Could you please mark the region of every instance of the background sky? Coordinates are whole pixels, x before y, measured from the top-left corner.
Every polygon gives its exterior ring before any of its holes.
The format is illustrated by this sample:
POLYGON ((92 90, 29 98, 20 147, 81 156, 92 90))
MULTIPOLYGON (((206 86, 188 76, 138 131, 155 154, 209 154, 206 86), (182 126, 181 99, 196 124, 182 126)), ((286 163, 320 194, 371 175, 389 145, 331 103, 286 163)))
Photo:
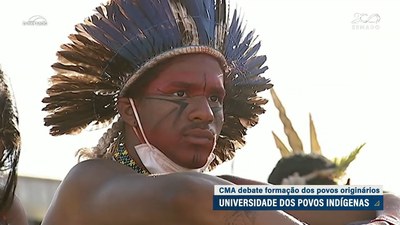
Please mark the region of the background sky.
MULTIPOLYGON (((286 108, 287 113, 303 142, 305 149, 309 149, 308 113, 312 114, 323 153, 329 158, 344 156, 361 144, 366 143, 360 154, 347 170, 353 184, 383 185, 384 189, 400 192, 398 181, 398 159, 394 155, 399 149, 400 110, 398 106, 400 94, 399 84, 400 20, 398 1, 383 0, 363 1, 269 0, 237 0, 232 2, 232 8, 239 6, 248 28, 255 28, 262 44, 261 53, 267 55, 269 68, 264 76, 271 78, 277 93, 286 108), (355 14, 365 14, 365 18, 376 16, 369 21, 354 23, 359 18, 355 14), (370 23, 379 16, 379 22, 370 23)), ((50 67, 56 60, 55 54, 61 44, 68 42, 67 36, 74 31, 74 26, 92 13, 94 8, 102 1, 71 0, 67 1, 22 0, 3 3, 0 18, 1 31, 0 40, 0 63, 3 69, 11 78, 20 115, 20 127, 23 142, 19 170, 20 175, 62 179, 76 162, 75 153, 78 148, 96 144, 103 131, 90 132, 79 136, 51 137, 48 133, 49 129, 43 125, 42 99, 48 86, 47 80, 54 73, 50 67), (27 24, 33 18, 43 18, 47 24, 27 24)), ((212 173, 230 173, 258 180, 265 181, 280 156, 272 137, 271 130, 284 140, 283 128, 272 102, 266 105, 266 112, 260 119, 259 125, 249 130, 247 138, 248 145, 239 151, 234 162, 226 163, 212 173)), ((270 99, 269 91, 263 95, 270 99)))

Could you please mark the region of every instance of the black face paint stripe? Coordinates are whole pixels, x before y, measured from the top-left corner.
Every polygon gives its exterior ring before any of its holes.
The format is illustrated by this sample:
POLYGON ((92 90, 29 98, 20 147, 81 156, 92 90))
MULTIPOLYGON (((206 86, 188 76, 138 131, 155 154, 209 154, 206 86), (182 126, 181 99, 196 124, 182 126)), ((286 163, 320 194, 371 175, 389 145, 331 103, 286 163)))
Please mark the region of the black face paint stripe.
POLYGON ((211 107, 211 109, 214 113, 218 113, 222 111, 223 109, 223 107, 211 107))
POLYGON ((196 145, 195 147, 195 151, 196 150, 194 155, 193 158, 192 163, 197 163, 198 160, 199 162, 199 157, 200 159, 199 154, 199 149, 196 145))
POLYGON ((203 87, 203 92, 205 95, 207 88, 207 77, 205 73, 203 75, 204 86, 203 87))
MULTIPOLYGON (((155 100, 166 101, 177 104, 179 107, 179 111, 178 109, 177 115, 174 121, 174 125, 176 123, 179 118, 180 118, 183 113, 183 112, 187 107, 189 104, 183 100, 179 99, 172 99, 167 97, 157 96, 158 97, 152 96, 148 96, 150 97, 145 97, 145 99, 155 100)), ((165 114, 167 115, 159 120, 161 121, 174 112, 176 110, 173 110, 167 114, 165 114)))
MULTIPOLYGON (((145 99, 153 100, 166 101, 176 104, 179 106, 179 111, 178 109, 177 115, 174 121, 174 124, 182 115, 184 110, 188 107, 189 103, 182 99, 175 99, 174 97, 160 96, 146 96, 145 99)), ((222 111, 223 111, 223 107, 221 106, 217 106, 213 107, 210 107, 214 115, 216 115, 222 111)), ((174 112, 176 110, 174 110, 164 116, 166 117, 161 118, 161 120, 165 118, 174 112)))

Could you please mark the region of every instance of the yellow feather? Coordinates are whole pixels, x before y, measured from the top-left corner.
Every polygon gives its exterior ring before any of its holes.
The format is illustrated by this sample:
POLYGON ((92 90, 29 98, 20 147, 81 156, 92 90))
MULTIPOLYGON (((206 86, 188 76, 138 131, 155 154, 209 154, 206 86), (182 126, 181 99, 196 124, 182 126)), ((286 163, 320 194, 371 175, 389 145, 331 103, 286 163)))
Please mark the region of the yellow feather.
POLYGON ((335 177, 339 178, 343 176, 344 175, 347 168, 350 164, 351 162, 355 160, 356 156, 359 154, 360 150, 364 147, 365 143, 364 143, 358 147, 354 150, 348 155, 344 157, 338 158, 334 158, 333 161, 337 166, 337 171, 335 175, 335 177))
POLYGON ((294 153, 302 153, 304 152, 302 142, 297 133, 294 129, 290 120, 287 116, 285 110, 284 106, 282 105, 273 88, 270 89, 271 94, 274 104, 279 111, 279 116, 284 126, 284 131, 288 139, 289 143, 289 144, 293 150, 294 153))
POLYGON ((313 122, 311 114, 309 114, 310 130, 310 140, 311 152, 315 154, 321 155, 322 154, 320 146, 318 141, 317 136, 316 130, 313 122))
POLYGON ((275 141, 276 146, 280 151, 282 157, 289 157, 293 154, 284 144, 274 132, 272 131, 273 136, 275 141))

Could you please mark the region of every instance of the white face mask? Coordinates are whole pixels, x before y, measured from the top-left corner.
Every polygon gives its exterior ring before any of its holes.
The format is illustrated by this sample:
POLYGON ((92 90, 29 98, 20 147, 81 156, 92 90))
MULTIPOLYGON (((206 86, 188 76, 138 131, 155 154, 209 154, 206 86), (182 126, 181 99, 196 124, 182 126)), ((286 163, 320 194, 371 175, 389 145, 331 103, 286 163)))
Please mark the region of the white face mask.
POLYGON ((210 155, 206 163, 203 167, 195 169, 189 169, 181 166, 177 164, 170 159, 155 147, 147 144, 141 144, 136 146, 135 147, 136 151, 140 159, 143 164, 151 174, 156 174, 169 173, 190 171, 195 172, 204 172, 213 160, 214 160, 215 156, 212 152, 210 155))
MULTIPOLYGON (((215 158, 215 154, 211 153, 208 158, 207 162, 201 168, 193 169, 189 169, 181 166, 177 164, 170 159, 159 150, 155 147, 150 144, 147 139, 144 133, 136 108, 132 99, 129 99, 132 108, 139 127, 140 132, 144 139, 145 143, 135 146, 135 149, 141 161, 148 171, 152 174, 158 174, 180 172, 190 172, 188 171, 197 172, 204 172, 215 158)), ((133 130, 139 138, 139 133, 135 127, 132 127, 133 130)))

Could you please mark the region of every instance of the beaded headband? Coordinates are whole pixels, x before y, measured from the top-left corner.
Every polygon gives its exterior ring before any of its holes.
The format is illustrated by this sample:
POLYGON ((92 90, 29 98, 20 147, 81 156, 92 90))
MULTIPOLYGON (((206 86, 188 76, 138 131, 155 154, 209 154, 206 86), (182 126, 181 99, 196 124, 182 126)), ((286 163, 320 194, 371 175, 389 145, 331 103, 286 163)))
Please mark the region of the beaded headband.
POLYGON ((0 212, 9 207, 13 201, 17 180, 17 168, 20 152, 20 145, 21 141, 18 126, 18 114, 12 89, 8 76, 0 69, 0 110, 1 114, 0 121, 0 142, 3 146, 2 150, 2 156, 0 159, 0 212))
POLYGON ((144 76, 147 71, 166 59, 185 54, 204 53, 214 57, 225 71, 226 95, 224 105, 224 124, 215 149, 216 158, 211 167, 233 158, 235 151, 244 145, 246 130, 258 123, 258 116, 264 112, 263 106, 268 101, 257 94, 271 87, 270 80, 260 76, 268 69, 264 64, 267 56, 257 54, 261 43, 256 43, 253 31, 246 34, 236 10, 230 19, 229 7, 225 0, 112 0, 97 8, 95 14, 76 26, 77 34, 69 35, 72 43, 64 44, 58 52, 58 61, 52 66, 57 73, 50 78, 51 86, 47 91, 48 96, 42 100, 46 105, 43 110, 49 112, 45 119, 45 125, 51 127, 50 135, 76 134, 89 127, 99 128, 114 123, 112 127, 103 137, 109 136, 106 147, 108 153, 117 147, 116 140, 118 136, 112 135, 118 128, 115 121, 118 117, 116 107, 118 96, 122 96, 139 78, 144 76))

